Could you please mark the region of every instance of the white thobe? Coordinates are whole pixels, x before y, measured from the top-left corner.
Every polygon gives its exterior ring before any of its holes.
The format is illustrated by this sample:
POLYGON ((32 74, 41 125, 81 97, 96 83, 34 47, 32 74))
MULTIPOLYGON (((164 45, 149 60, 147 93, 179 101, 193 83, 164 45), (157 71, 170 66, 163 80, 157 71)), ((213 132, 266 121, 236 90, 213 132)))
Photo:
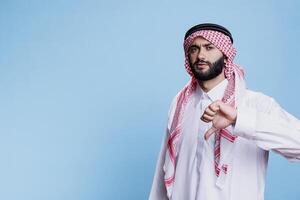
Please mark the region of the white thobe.
MULTIPOLYGON (((221 147, 221 154, 231 154, 232 160, 230 163, 225 183, 220 186, 216 180, 214 165, 214 138, 212 135, 206 142, 204 139, 204 133, 211 127, 211 123, 206 123, 200 120, 205 108, 214 101, 221 100, 227 85, 228 81, 224 80, 206 94, 198 85, 195 93, 196 103, 188 104, 186 106, 200 111, 197 116, 186 116, 183 120, 187 129, 197 123, 195 134, 193 131, 187 131, 182 135, 180 151, 178 153, 174 184, 171 199, 178 200, 264 200, 264 194, 265 178, 269 149, 282 155, 290 160, 300 160, 300 121, 282 109, 272 98, 260 93, 249 90, 246 91, 241 104, 237 107, 237 120, 234 127, 228 127, 229 130, 238 137, 233 144, 226 144, 222 138, 221 147), (227 151, 228 145, 234 145, 233 150, 227 151)), ((164 175, 163 166, 165 158, 166 148, 166 138, 162 143, 149 200, 161 200, 168 199, 164 182, 164 175)), ((176 108, 176 96, 170 107, 169 115, 168 130, 176 108)))

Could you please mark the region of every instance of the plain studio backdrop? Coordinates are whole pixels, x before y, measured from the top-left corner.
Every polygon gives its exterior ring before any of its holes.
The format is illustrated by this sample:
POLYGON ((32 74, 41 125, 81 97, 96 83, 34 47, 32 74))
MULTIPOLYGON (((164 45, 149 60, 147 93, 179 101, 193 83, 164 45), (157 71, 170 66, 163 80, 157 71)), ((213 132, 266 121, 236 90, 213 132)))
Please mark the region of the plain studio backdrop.
MULTIPOLYGON (((45 1, 31 0, 1 0, 0 5, 0 196, 1 200, 115 200, 123 199, 140 200, 148 198, 158 154, 166 126, 167 114, 172 97, 190 80, 185 70, 182 44, 185 31, 194 24, 208 22, 223 24, 232 32, 238 53, 235 62, 244 67, 249 88, 262 92, 275 98, 288 111, 300 119, 299 92, 300 22, 300 1, 294 0, 212 1, 192 0, 183 1, 159 0, 112 0, 108 1, 84 0, 45 1)), ((266 200, 300 200, 300 164, 291 162, 271 152, 266 184, 266 200)))

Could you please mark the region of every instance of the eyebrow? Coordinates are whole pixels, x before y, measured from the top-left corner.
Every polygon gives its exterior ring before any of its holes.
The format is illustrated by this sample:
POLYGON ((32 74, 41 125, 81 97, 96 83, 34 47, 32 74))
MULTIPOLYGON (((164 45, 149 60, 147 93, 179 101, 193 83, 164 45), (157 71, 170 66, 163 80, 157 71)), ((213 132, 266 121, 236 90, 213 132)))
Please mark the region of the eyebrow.
MULTIPOLYGON (((210 43, 205 43, 207 44, 200 45, 203 47, 214 46, 210 43)), ((190 48, 194 47, 198 47, 199 49, 200 46, 196 44, 194 44, 190 46, 190 48)))
POLYGON ((212 46, 212 44, 210 43, 206 43, 208 44, 206 44, 201 45, 205 47, 212 46))

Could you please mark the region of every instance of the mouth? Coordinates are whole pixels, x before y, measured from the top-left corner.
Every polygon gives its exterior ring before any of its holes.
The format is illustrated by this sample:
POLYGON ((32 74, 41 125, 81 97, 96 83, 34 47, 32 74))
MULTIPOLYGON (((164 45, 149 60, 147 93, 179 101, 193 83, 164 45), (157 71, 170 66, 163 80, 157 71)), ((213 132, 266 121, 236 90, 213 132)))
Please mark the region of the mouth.
POLYGON ((205 63, 200 63, 196 64, 197 68, 203 70, 201 69, 205 69, 208 65, 205 63))

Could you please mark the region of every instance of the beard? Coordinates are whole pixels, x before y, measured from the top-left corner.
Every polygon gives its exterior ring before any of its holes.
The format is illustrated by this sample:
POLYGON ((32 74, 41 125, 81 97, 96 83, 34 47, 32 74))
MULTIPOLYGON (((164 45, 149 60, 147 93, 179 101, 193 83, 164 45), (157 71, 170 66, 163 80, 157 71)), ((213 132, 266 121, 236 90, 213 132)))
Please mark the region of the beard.
POLYGON ((195 63, 191 65, 191 63, 190 62, 191 70, 195 78, 199 81, 205 81, 210 80, 216 77, 222 73, 224 66, 224 56, 223 56, 215 62, 213 63, 211 63, 207 61, 202 61, 198 59, 197 59, 195 63), (200 63, 202 64, 206 64, 210 67, 209 68, 207 71, 203 72, 199 69, 198 70, 198 66, 196 66, 200 63))

